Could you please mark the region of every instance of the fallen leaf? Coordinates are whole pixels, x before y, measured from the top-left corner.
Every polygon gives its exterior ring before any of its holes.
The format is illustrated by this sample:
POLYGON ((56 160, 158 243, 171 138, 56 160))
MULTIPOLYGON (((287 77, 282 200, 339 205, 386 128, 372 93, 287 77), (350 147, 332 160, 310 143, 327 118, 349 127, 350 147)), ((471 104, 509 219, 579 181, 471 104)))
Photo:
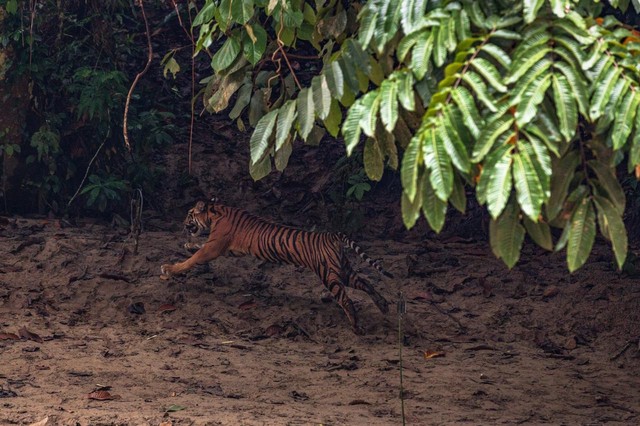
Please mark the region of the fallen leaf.
POLYGON ((239 309, 244 310, 249 310, 254 308, 258 305, 256 303, 252 298, 251 300, 241 303, 238 307, 239 309))
POLYGON ((31 332, 28 330, 23 326, 18 332, 19 336, 24 339, 36 341, 37 342, 42 344, 43 340, 38 334, 31 332))
POLYGON ((20 337, 17 335, 13 333, 0 333, 0 340, 20 340, 20 337))
POLYGON ((47 425, 49 418, 48 416, 43 419, 37 422, 35 422, 29 425, 30 426, 43 426, 47 425))
POLYGON ((558 294, 560 292, 559 291, 558 287, 552 285, 546 288, 543 293, 543 297, 546 298, 550 298, 558 294))
POLYGON ((437 351, 426 350, 425 352, 424 350, 424 359, 429 359, 433 358, 444 357, 446 353, 437 351))
POLYGON ((433 299, 432 295, 428 292, 417 292, 412 298, 413 300, 420 301, 430 301, 433 299))
POLYGON ((90 399, 97 400, 112 400, 117 399, 120 397, 116 395, 111 395, 110 392, 102 390, 98 390, 100 391, 95 391, 88 394, 88 398, 90 399))
POLYGON ((158 425, 160 426, 173 426, 172 422, 163 422, 158 425))
POLYGON ((168 312, 172 312, 176 310, 177 309, 174 305, 168 304, 163 304, 159 306, 158 311, 158 312, 163 313, 168 312))
POLYGON ((187 409, 186 408, 186 407, 175 404, 170 405, 165 411, 166 412, 176 412, 187 409))
POLYGON ((18 395, 15 392, 7 389, 4 389, 0 388, 0 398, 4 398, 15 397, 18 395))

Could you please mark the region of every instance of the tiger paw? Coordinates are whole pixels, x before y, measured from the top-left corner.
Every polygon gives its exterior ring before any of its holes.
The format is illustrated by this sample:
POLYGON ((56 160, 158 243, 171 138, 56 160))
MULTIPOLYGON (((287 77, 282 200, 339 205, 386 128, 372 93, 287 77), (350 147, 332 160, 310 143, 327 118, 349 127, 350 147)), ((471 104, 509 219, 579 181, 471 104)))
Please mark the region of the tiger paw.
POLYGON ((164 280, 168 280, 171 276, 171 271, 170 273, 171 267, 171 265, 166 264, 161 266, 161 273, 160 278, 164 280))

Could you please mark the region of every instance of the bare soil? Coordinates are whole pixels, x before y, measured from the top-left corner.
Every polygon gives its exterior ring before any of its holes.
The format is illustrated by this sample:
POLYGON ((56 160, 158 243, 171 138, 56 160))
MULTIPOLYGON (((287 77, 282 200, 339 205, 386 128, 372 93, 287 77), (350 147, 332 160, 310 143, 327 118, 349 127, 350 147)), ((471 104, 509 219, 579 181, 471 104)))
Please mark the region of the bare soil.
MULTIPOLYGON (((527 242, 520 262, 511 272, 492 255, 486 241, 451 232, 436 238, 422 227, 410 232, 403 231, 396 207, 372 211, 368 225, 356 235, 363 248, 396 276, 385 280, 363 266, 362 271, 391 302, 404 297, 407 312, 401 325, 396 312, 383 316, 363 292, 351 291, 366 335, 355 336, 340 308, 328 299, 315 275, 305 270, 259 262, 252 258, 222 258, 166 282, 159 278, 161 264, 185 258, 180 221, 188 205, 206 188, 223 193, 236 207, 305 227, 325 227, 332 210, 319 210, 321 189, 295 186, 294 171, 262 184, 232 182, 247 170, 224 155, 224 148, 195 147, 196 158, 209 158, 194 165, 200 183, 188 188, 168 185, 175 219, 146 211, 137 255, 127 231, 83 218, 72 225, 60 220, 0 217, 0 424, 30 424, 47 419, 47 425, 401 425, 400 372, 403 376, 406 424, 415 425, 450 424, 640 424, 640 286, 638 279, 614 269, 609 246, 598 243, 586 266, 571 276, 566 270, 564 253, 547 254, 527 242), (403 340, 401 369, 399 340, 403 340)), ((300 149, 296 161, 313 174, 315 167, 300 149)), ((184 160, 166 163, 169 171, 185 168, 184 160)), ((313 185, 323 179, 317 171, 313 185)))

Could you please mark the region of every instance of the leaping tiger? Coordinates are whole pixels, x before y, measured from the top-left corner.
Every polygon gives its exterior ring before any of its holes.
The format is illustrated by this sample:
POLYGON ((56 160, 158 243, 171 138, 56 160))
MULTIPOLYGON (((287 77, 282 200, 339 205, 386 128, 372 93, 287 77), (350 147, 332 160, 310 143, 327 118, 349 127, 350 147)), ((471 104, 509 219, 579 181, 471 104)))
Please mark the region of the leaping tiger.
POLYGON ((223 255, 239 256, 250 254, 260 259, 276 263, 284 263, 307 267, 317 275, 336 301, 342 308, 356 333, 361 333, 353 303, 346 293, 345 286, 365 291, 372 299, 381 312, 388 313, 388 302, 372 285, 354 271, 344 251, 345 247, 351 248, 364 260, 382 274, 390 278, 394 277, 382 268, 378 260, 373 260, 353 241, 342 233, 312 232, 277 224, 253 215, 243 210, 220 204, 215 199, 209 202, 199 201, 188 213, 184 223, 185 229, 194 237, 209 229, 208 241, 201 245, 185 244, 186 249, 198 249, 193 255, 183 262, 161 265, 161 278, 167 279, 172 275, 183 273, 198 264, 203 264, 223 255))

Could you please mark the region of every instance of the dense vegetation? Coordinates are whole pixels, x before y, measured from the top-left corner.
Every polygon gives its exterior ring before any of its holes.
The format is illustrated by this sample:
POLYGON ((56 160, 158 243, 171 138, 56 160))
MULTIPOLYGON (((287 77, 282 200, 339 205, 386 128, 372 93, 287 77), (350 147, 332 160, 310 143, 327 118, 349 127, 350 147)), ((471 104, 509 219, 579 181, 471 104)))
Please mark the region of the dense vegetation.
MULTIPOLYGON (((212 114, 225 111, 241 130, 252 131, 250 175, 256 180, 287 166, 296 138, 315 146, 326 136, 344 138, 347 155, 362 155, 364 171, 349 189, 359 199, 368 186, 367 179, 379 181, 385 172, 399 173, 403 188, 401 198, 403 221, 411 228, 422 215, 436 232, 442 230, 449 205, 465 212, 469 190, 489 212, 491 248, 510 268, 517 262, 526 233, 542 248, 567 251, 568 268, 573 272, 587 260, 598 229, 611 242, 619 267, 626 259, 628 247, 623 215, 627 206, 624 187, 635 188, 640 171, 640 34, 637 30, 638 1, 532 0, 447 1, 443 0, 375 0, 356 2, 329 0, 216 0, 176 2, 110 0, 106 2, 0 0, 0 75, 4 100, 18 92, 26 94, 22 109, 30 112, 0 120, 4 200, 14 178, 14 188, 36 196, 41 211, 65 212, 80 200, 88 207, 103 211, 125 204, 133 188, 151 189, 159 181, 153 155, 172 141, 174 111, 157 107, 171 91, 144 79, 134 92, 127 128, 136 142, 128 152, 122 133, 124 103, 133 78, 144 66, 147 52, 141 6, 155 7, 155 22, 177 21, 193 42, 192 53, 211 64, 210 75, 196 83, 202 88, 196 96, 212 114), (21 175, 12 174, 14 160, 24 167, 21 175), (5 124, 11 120, 25 123, 17 129, 5 124)), ((168 79, 194 65, 184 61, 183 48, 163 52, 162 66, 168 79)))
MULTIPOLYGON (((510 267, 517 262, 525 233, 547 250, 567 248, 568 267, 572 272, 586 261, 595 238, 597 221, 601 234, 611 241, 619 267, 627 256, 627 236, 624 225, 625 195, 615 171, 624 169, 640 178, 640 32, 610 16, 602 17, 602 4, 594 1, 553 0, 433 1, 371 0, 363 3, 330 1, 207 1, 192 24, 200 30, 196 51, 211 49, 212 74, 204 93, 205 103, 212 112, 220 112, 233 104, 229 116, 244 128, 243 116, 255 130, 251 139, 251 175, 257 179, 286 166, 295 137, 315 145, 327 131, 332 137, 343 135, 348 156, 363 142, 364 169, 371 180, 380 180, 386 167, 400 171, 403 185, 402 212, 405 225, 411 228, 422 213, 435 231, 441 231, 449 204, 463 212, 466 205, 465 186, 474 187, 477 199, 491 214, 490 234, 492 250, 510 267), (551 226, 564 230, 554 245, 551 226)), ((611 1, 611 6, 627 10, 629 2, 611 1)))

